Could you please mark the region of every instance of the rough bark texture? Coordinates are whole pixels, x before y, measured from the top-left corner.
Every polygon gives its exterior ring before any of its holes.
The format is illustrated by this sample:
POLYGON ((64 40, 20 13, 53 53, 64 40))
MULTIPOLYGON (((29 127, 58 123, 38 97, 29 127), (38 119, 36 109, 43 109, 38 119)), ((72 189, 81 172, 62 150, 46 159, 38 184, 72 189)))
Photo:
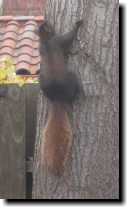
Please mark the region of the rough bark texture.
POLYGON ((118 46, 118 8, 119 10, 118 0, 61 0, 46 0, 46 17, 54 26, 57 32, 63 33, 69 31, 76 20, 84 18, 84 24, 79 31, 77 38, 73 43, 72 52, 69 56, 67 66, 68 70, 73 71, 76 73, 82 85, 82 90, 80 95, 73 106, 72 110, 71 119, 73 134, 72 146, 70 152, 65 175, 65 178, 59 181, 50 174, 44 168, 40 166, 40 148, 42 132, 47 116, 48 106, 48 102, 44 96, 40 95, 38 105, 37 128, 35 151, 33 181, 33 198, 36 199, 119 199, 119 145, 118 114, 119 108, 118 91, 119 87, 118 46))

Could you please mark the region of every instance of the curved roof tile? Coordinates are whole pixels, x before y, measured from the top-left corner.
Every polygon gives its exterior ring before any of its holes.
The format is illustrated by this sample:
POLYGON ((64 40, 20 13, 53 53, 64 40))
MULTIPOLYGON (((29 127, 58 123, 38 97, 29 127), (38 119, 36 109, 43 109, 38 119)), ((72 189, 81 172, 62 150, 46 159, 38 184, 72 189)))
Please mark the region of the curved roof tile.
POLYGON ((0 26, 1 24, 0 31, 0 59, 5 56, 9 59, 11 59, 14 65, 15 69, 15 71, 23 69, 27 70, 30 74, 36 74, 37 70, 38 72, 40 68, 40 57, 38 48, 39 46, 38 37, 35 33, 34 30, 37 26, 41 24, 44 18, 41 16, 33 17, 33 16, 28 18, 23 16, 23 17, 4 16, 0 16, 0 26))
MULTIPOLYGON (((5 39, 5 41, 4 39, 0 45, 1 45, 1 48, 8 46, 9 46, 14 49, 16 45, 16 40, 9 39, 5 39)), ((1 55, 1 51, 0 49, 0 53, 1 55)))
MULTIPOLYGON (((31 56, 34 50, 33 47, 28 46, 24 45, 25 46, 20 45, 22 46, 20 47, 16 49, 15 48, 14 56, 19 56, 21 54, 27 54, 31 56)), ((36 55, 39 56, 39 53, 36 55)))
MULTIPOLYGON (((29 25, 29 24, 33 25, 38 26, 38 22, 35 21, 37 20, 28 20, 25 24, 25 25, 29 25)), ((42 21, 43 21, 43 20, 42 19, 42 21)))
POLYGON ((29 63, 22 61, 23 62, 19 62, 19 63, 15 65, 16 72, 17 71, 21 69, 25 69, 29 71, 30 73, 30 67, 31 67, 29 63))
POLYGON ((35 33, 32 31, 24 31, 23 33, 18 36, 18 41, 20 41, 25 38, 27 38, 33 40, 34 40, 35 36, 35 33))
POLYGON ((19 28, 19 26, 13 23, 12 23, 8 25, 7 24, 6 33, 12 31, 16 31, 14 32, 18 34, 19 28))
POLYGON ((3 47, 0 49, 0 50, 2 54, 6 53, 10 55, 14 54, 13 53, 13 49, 11 47, 7 46, 3 47))
POLYGON ((28 46, 32 47, 33 45, 33 40, 28 38, 27 38, 17 41, 16 48, 18 48, 24 46, 28 46))
POLYGON ((11 20, 13 21, 8 21, 7 24, 7 26, 11 24, 15 24, 15 25, 19 26, 19 25, 18 21, 11 20))

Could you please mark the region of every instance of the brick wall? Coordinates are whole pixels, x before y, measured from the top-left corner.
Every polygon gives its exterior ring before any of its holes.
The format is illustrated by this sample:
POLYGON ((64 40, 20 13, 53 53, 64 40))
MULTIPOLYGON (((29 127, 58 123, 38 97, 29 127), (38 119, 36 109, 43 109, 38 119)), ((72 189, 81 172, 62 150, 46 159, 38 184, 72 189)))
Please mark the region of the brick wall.
POLYGON ((3 0, 3 14, 1 15, 6 15, 23 16, 40 16, 44 14, 44 8, 45 0, 3 0))

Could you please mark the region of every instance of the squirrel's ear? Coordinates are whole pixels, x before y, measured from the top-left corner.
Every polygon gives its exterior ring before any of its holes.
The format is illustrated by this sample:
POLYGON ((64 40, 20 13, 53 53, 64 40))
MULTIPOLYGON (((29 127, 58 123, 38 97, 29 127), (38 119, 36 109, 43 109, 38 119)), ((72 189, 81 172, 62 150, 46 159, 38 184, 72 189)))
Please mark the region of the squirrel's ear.
POLYGON ((47 24, 46 22, 44 25, 44 29, 47 33, 51 33, 52 32, 51 29, 47 24))
POLYGON ((36 33, 39 37, 39 29, 37 28, 34 29, 35 35, 36 33))

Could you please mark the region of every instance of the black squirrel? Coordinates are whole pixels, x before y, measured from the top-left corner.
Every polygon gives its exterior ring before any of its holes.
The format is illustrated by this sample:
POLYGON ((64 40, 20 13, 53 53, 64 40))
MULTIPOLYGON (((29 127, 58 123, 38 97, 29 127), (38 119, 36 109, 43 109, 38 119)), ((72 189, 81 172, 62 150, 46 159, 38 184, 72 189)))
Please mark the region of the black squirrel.
POLYGON ((72 103, 75 99, 79 91, 79 86, 77 78, 75 74, 71 72, 67 71, 65 64, 64 51, 74 39, 76 37, 79 26, 83 23, 83 20, 79 20, 81 21, 76 22, 72 30, 64 35, 56 35, 52 27, 49 23, 45 21, 41 24, 36 32, 39 36, 40 40, 39 41, 39 50, 41 59, 40 64, 40 72, 39 79, 40 87, 45 95, 50 100, 50 104, 47 122, 44 128, 41 149, 41 163, 45 165, 52 173, 59 177, 63 176, 65 164, 70 146, 72 139, 72 132, 68 116, 67 109, 68 105, 72 103))

